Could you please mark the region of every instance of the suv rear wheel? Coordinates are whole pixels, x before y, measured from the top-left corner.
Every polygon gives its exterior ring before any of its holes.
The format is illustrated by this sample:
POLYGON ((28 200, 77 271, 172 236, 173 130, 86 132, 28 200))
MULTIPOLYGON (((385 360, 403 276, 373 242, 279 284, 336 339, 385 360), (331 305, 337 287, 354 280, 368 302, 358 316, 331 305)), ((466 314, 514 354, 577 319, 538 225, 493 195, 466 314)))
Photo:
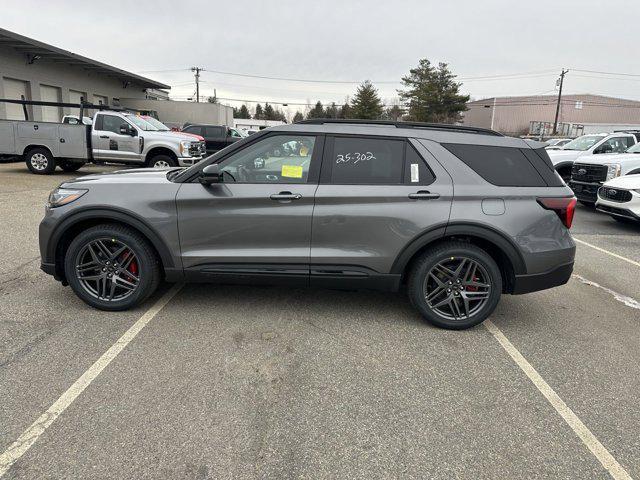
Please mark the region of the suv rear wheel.
POLYGON ((481 323, 494 311, 500 298, 502 290, 502 279, 499 267, 491 256, 477 246, 459 241, 450 241, 439 245, 418 258, 411 271, 408 282, 408 292, 411 302, 420 312, 427 321, 439 327, 450 329, 466 329, 481 323))
POLYGON ((145 238, 136 232, 124 226, 107 224, 93 227, 82 232, 72 241, 67 251, 64 264, 67 281, 77 295, 86 303, 98 309, 113 311, 128 309, 142 302, 156 290, 160 279, 160 270, 158 261, 152 248, 145 238))

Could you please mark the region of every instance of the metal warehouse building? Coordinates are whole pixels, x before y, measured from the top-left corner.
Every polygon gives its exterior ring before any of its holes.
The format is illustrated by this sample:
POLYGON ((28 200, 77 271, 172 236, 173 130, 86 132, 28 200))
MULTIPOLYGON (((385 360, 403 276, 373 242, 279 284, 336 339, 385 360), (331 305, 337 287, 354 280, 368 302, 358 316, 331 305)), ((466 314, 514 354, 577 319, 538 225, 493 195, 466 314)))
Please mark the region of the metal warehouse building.
MULTIPOLYGON (((170 86, 0 28, 0 98, 19 99, 23 96, 28 100, 79 103, 81 98, 91 103, 160 112, 160 120, 176 125, 187 121, 233 125, 232 108, 224 105, 173 101, 169 101, 168 90, 170 86)), ((64 114, 79 114, 67 108, 28 106, 30 120, 59 122, 64 114)), ((0 102, 0 119, 24 119, 23 106, 0 102)))
MULTIPOLYGON (((544 96, 494 97, 470 102, 467 104, 468 110, 465 114, 462 124, 493 129, 509 135, 521 135, 529 133, 530 122, 554 122, 557 102, 557 95, 548 95, 544 96)), ((640 124, 640 101, 629 100, 592 94, 562 95, 558 122, 565 124, 640 124)))

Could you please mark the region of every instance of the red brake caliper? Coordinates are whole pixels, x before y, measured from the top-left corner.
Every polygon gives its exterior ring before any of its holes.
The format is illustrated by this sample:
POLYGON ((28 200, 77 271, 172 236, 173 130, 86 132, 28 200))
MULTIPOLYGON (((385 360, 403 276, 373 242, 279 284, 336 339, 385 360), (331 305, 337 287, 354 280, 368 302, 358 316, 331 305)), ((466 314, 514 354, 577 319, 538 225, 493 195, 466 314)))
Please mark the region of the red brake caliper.
MULTIPOLYGON (((476 286, 468 286, 465 288, 469 291, 473 292, 477 292, 478 291, 478 287, 476 286)), ((474 276, 473 279, 474 282, 476 282, 480 279, 478 277, 474 276)))

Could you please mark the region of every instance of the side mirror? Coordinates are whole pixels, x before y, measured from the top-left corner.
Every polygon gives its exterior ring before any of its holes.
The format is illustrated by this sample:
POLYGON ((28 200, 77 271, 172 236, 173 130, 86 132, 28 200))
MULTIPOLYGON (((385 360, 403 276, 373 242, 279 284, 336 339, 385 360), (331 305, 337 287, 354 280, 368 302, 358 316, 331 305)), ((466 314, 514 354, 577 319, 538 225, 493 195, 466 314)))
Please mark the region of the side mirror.
POLYGON ((203 185, 209 185, 217 183, 222 183, 222 175, 218 164, 211 164, 204 168, 201 172, 199 178, 199 182, 203 185))

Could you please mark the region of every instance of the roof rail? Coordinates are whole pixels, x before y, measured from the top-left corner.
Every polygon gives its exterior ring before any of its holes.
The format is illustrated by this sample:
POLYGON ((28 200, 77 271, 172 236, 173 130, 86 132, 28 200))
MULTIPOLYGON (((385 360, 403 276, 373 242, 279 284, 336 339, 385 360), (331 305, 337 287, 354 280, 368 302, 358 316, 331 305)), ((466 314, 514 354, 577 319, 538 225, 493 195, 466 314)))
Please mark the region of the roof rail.
POLYGON ((343 124, 366 125, 374 125, 393 126, 397 128, 410 128, 449 131, 456 131, 464 133, 472 133, 496 136, 505 136, 500 133, 493 130, 476 127, 458 125, 415 122, 392 121, 382 120, 343 119, 326 119, 319 118, 315 119, 309 119, 295 122, 301 124, 315 124, 319 125, 326 124, 343 124))

